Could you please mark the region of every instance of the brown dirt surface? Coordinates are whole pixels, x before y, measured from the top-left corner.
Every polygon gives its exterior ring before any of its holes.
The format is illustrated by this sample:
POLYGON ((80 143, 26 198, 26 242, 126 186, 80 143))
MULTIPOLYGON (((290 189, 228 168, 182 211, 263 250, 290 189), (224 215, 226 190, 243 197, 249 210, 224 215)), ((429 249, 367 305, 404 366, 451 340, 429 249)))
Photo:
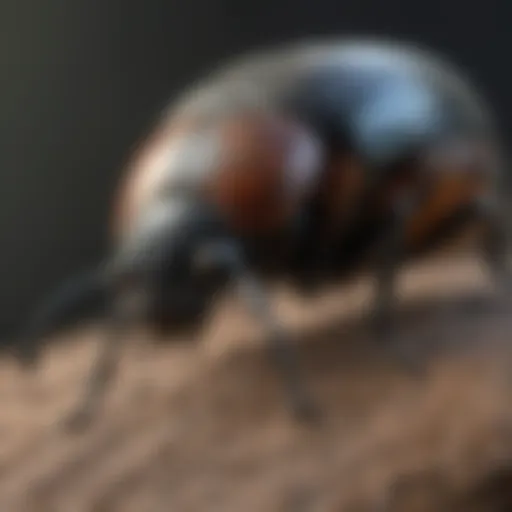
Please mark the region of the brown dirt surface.
POLYGON ((308 383, 322 409, 321 422, 309 427, 296 424, 284 409, 282 389, 264 350, 264 337, 239 305, 225 301, 199 343, 152 344, 141 331, 124 353, 120 371, 99 417, 86 433, 65 434, 58 420, 76 401, 94 352, 93 340, 102 333, 98 326, 73 335, 73 343, 51 345, 37 374, 24 374, 8 360, 0 366, 0 435, 0 511, 5 512, 376 512, 399 511, 495 512, 512 510, 512 415, 510 369, 512 358, 507 345, 512 329, 507 301, 493 302, 487 279, 474 260, 420 262, 404 272, 398 330, 392 345, 383 345, 369 329, 365 310, 372 292, 370 279, 328 291, 320 297, 302 301, 283 290, 276 290, 276 308, 295 336, 308 383))

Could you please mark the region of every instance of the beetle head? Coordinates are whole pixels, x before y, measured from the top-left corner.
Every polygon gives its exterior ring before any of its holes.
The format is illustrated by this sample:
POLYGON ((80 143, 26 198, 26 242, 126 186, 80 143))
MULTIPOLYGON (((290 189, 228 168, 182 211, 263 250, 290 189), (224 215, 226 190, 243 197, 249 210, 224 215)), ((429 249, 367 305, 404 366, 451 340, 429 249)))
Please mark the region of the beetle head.
POLYGON ((237 262, 236 242, 228 236, 222 222, 211 207, 194 200, 180 198, 167 200, 151 206, 123 247, 115 264, 121 282, 141 290, 145 300, 146 315, 150 323, 166 330, 190 330, 200 326, 212 300, 228 283, 237 262))

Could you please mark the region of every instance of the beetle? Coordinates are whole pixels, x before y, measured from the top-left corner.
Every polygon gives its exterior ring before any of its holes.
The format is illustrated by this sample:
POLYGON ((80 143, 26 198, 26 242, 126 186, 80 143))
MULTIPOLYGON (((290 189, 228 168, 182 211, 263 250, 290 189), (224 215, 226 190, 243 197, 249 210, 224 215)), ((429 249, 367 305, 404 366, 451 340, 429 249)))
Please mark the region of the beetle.
POLYGON ((395 274, 406 255, 429 245, 430 237, 465 211, 486 224, 485 255, 498 284, 507 280, 507 237, 499 193, 504 159, 493 116, 483 99, 459 70, 439 57, 409 43, 359 38, 293 43, 242 56, 192 86, 163 112, 156 126, 131 158, 114 205, 111 226, 112 252, 100 269, 71 285, 35 319, 21 347, 21 357, 28 363, 37 359, 36 338, 56 327, 69 309, 82 303, 86 295, 104 293, 108 333, 86 389, 86 394, 72 418, 72 425, 85 424, 93 417, 113 372, 126 328, 137 321, 146 321, 165 330, 197 330, 217 292, 234 283, 241 297, 269 332, 269 341, 285 385, 291 410, 300 418, 312 418, 315 407, 303 384, 296 356, 270 306, 265 286, 266 278, 286 277, 304 294, 351 269, 375 249, 377 281, 375 321, 384 332, 391 332, 395 274))

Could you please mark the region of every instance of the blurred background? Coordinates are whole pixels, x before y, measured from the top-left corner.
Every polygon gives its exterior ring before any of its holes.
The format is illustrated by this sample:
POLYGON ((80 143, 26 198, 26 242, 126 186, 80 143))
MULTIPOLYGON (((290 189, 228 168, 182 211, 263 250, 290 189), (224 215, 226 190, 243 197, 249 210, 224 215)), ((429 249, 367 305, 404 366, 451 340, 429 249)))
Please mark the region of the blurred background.
POLYGON ((293 0, 238 1, 234 0, 45 0, 2 0, 0 8, 1 67, 0 124, 0 264, 2 279, 0 290, 0 338, 7 339, 34 305, 66 276, 97 262, 106 245, 106 221, 112 195, 130 147, 145 133, 158 110, 171 96, 222 59, 257 45, 304 36, 350 32, 390 35, 428 44, 465 67, 495 105, 507 134, 512 129, 512 74, 509 63, 511 6, 506 0, 492 2, 372 0, 293 0))

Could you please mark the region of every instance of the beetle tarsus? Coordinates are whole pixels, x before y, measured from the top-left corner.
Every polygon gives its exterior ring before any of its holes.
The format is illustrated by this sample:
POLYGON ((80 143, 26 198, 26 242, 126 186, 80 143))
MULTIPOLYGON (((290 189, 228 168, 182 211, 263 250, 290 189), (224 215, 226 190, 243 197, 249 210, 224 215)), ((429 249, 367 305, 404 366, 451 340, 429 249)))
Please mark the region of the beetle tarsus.
POLYGON ((269 340, 269 347, 285 386, 293 415, 300 421, 309 422, 316 419, 319 414, 318 406, 310 396, 307 390, 302 377, 295 347, 285 338, 284 331, 273 335, 269 340))

